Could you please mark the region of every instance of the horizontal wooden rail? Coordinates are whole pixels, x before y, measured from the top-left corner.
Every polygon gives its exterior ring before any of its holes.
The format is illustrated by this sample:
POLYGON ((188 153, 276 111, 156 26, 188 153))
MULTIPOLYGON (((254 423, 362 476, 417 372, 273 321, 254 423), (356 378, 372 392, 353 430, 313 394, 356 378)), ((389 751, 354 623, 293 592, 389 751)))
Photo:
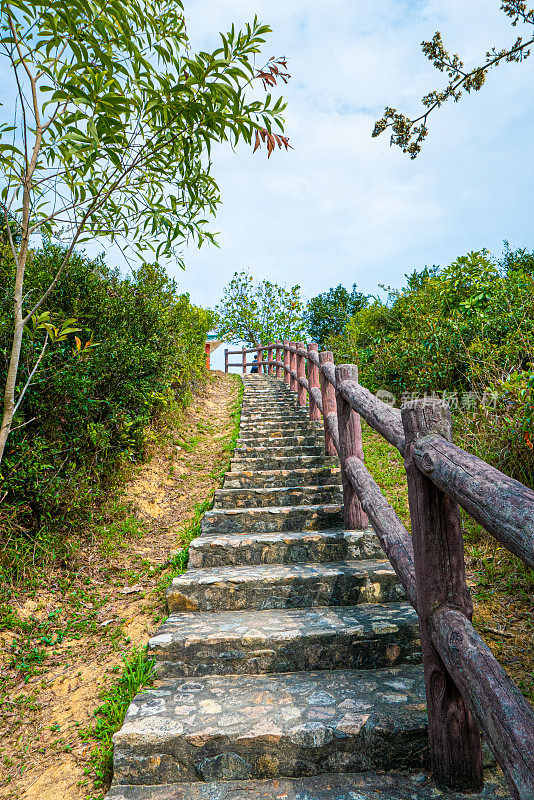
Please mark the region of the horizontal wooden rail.
POLYGON ((386 500, 371 474, 360 459, 352 458, 347 460, 345 467, 350 480, 373 527, 380 541, 382 547, 392 564, 405 590, 411 604, 417 611, 417 595, 413 547, 411 537, 392 507, 386 500))
POLYGON ((351 504, 354 519, 369 519, 420 620, 428 711, 431 759, 434 776, 441 785, 460 791, 477 791, 482 783, 479 725, 507 779, 513 799, 530 800, 534 799, 534 713, 471 624, 472 606, 465 579, 462 535, 458 506, 462 507, 504 546, 530 566, 534 566, 534 492, 450 442, 450 412, 435 400, 404 404, 401 411, 386 405, 359 383, 354 365, 335 366, 331 352, 317 353, 317 346, 285 341, 249 350, 258 353, 259 366, 284 380, 297 395, 301 408, 308 394, 310 418, 323 417, 326 454, 338 454, 342 472, 345 525, 348 529, 346 503, 351 504), (365 466, 361 449, 360 416, 404 456, 407 471, 412 529, 411 537, 365 466), (268 361, 262 360, 261 353, 268 351, 268 361))
POLYGON ((338 387, 339 391, 355 410, 364 418, 366 422, 386 439, 390 443, 398 449, 400 453, 404 456, 405 439, 400 412, 384 403, 363 386, 353 381, 347 380, 338 387))
POLYGON ((436 486, 454 498, 472 517, 509 550, 523 560, 529 567, 534 568, 534 492, 519 482, 505 475, 497 469, 439 436, 428 436, 418 441, 413 452, 418 468, 431 479, 436 486))
POLYGON ((435 612, 431 620, 432 639, 447 669, 471 711, 485 731, 488 743, 511 785, 513 796, 522 800, 534 797, 534 771, 533 766, 534 744, 534 713, 521 694, 467 618, 457 609, 444 607, 435 612))

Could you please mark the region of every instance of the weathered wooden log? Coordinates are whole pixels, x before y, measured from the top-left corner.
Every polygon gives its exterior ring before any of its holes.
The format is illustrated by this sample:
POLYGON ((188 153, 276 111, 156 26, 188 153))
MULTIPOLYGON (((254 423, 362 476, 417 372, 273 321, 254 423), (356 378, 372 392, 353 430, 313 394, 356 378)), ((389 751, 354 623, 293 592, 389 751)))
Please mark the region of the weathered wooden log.
MULTIPOLYGON (((346 473, 345 464, 348 458, 357 458, 363 462, 364 458, 360 418, 340 393, 336 391, 336 398, 339 439, 339 456, 341 469, 343 490, 343 513, 345 530, 364 530, 368 524, 367 516, 363 510, 358 496, 351 482, 346 473)), ((355 365, 345 364, 335 366, 335 372, 336 386, 344 380, 358 380, 358 370, 355 365)))
POLYGON ((296 393, 297 389, 297 382, 296 377, 297 361, 295 343, 290 341, 290 390, 296 393))
MULTIPOLYGON (((321 392, 319 388, 312 387, 309 391, 310 396, 313 400, 315 406, 322 415, 323 412, 323 408, 321 392)), ((320 420, 320 415, 319 418, 320 420)))
POLYGON ((290 383, 290 374, 289 376, 290 364, 289 341, 284 339, 283 344, 283 350, 284 372, 284 383, 288 386, 290 383))
POLYGON ((313 350, 308 349, 308 359, 319 371, 320 367, 320 363, 317 344, 316 346, 317 349, 311 349, 313 350))
POLYGON ((272 375, 273 373, 273 350, 271 346, 269 346, 267 350, 267 354, 268 358, 267 357, 268 365, 268 375, 272 375))
POLYGON ((332 455, 338 455, 340 448, 337 414, 334 410, 333 412, 328 413, 324 416, 324 420, 333 444, 333 451, 332 455))
POLYGON ((335 383, 335 366, 333 362, 333 355, 332 358, 332 362, 321 362, 320 366, 321 374, 327 381, 332 387, 335 391, 336 384, 335 383))
POLYGON ((245 348, 242 348, 242 373, 245 374, 246 372, 247 362, 245 348))
POLYGON ((452 496, 472 517, 509 550, 523 560, 529 567, 534 568, 534 491, 496 469, 474 455, 467 452, 441 437, 429 436, 421 439, 415 444, 414 455, 417 466, 438 487, 452 496))
POLYGON ((318 361, 318 345, 315 343, 309 343, 307 347, 308 365, 308 376, 309 386, 308 390, 309 396, 309 419, 313 421, 319 421, 321 417, 320 412, 320 408, 316 401, 313 391, 315 389, 320 396, 319 388, 320 384, 318 361), (312 359, 312 355, 316 356, 317 363, 312 359))
MULTIPOLYGON (((309 389, 309 383, 306 377, 304 376, 299 376, 297 372, 297 380, 300 389, 301 387, 304 393, 304 398, 306 397, 306 393, 309 389)), ((304 400, 304 405, 306 404, 306 400, 304 400)))
POLYGON ((476 717, 493 752, 509 783, 512 795, 519 800, 531 800, 534 796, 534 713, 518 689, 505 672, 483 640, 463 613, 456 609, 444 606, 431 615, 431 630, 432 640, 450 674, 463 696, 472 714, 476 717))
POLYGON ((404 433, 401 420, 400 412, 392 407, 381 401, 364 387, 353 381, 346 381, 337 389, 350 404, 365 420, 370 426, 398 449, 400 453, 404 456, 404 433))
POLYGON ((331 416, 335 416, 336 412, 336 408, 335 389, 325 376, 323 369, 328 363, 334 370, 333 361, 333 354, 329 351, 324 351, 319 353, 320 367, 320 379, 325 445, 325 453, 330 456, 337 455, 337 449, 333 440, 328 420, 331 416))
POLYGON ((380 488, 361 460, 357 458, 349 458, 345 463, 346 474, 351 482, 388 558, 391 562, 405 590, 411 604, 417 611, 417 594, 413 546, 411 537, 394 510, 384 497, 380 488))
POLYGON ((280 355, 281 351, 281 342, 277 340, 276 345, 275 357, 276 373, 276 378, 281 380, 282 374, 282 367, 280 363, 281 359, 280 355))
POLYGON ((303 354, 306 354, 305 346, 304 343, 297 343, 297 348, 298 352, 297 357, 297 396, 298 406, 303 409, 306 405, 306 387, 304 383, 301 379, 305 377, 305 358, 303 354))
POLYGON ((401 409, 405 438, 405 462, 416 572, 418 613, 420 626, 429 724, 430 757, 433 776, 441 786, 458 791, 477 791, 483 786, 481 746, 479 725, 467 707, 461 694, 444 665, 439 653, 434 646, 431 634, 431 619, 436 610, 445 604, 454 605, 470 620, 472 615, 472 602, 466 582, 460 514, 457 503, 438 489, 418 468, 413 455, 415 444, 422 435, 439 434, 451 439, 452 431, 450 411, 441 401, 424 399, 405 403, 401 409))

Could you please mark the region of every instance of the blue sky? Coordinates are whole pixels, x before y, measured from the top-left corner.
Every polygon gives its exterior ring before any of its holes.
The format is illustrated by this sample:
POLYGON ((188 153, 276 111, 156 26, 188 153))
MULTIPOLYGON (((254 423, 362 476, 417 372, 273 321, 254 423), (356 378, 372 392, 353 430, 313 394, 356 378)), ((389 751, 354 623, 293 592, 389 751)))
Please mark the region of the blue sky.
POLYGON ((400 287, 405 273, 428 264, 446 264, 462 253, 484 247, 499 252, 504 238, 514 245, 534 248, 532 205, 534 169, 531 153, 534 122, 533 76, 534 60, 494 71, 481 92, 441 110, 431 121, 431 132, 423 152, 415 162, 390 147, 387 137, 370 138, 374 122, 387 104, 409 114, 419 109, 419 98, 444 80, 423 57, 419 43, 440 29, 448 46, 465 57, 466 64, 476 64, 489 45, 505 46, 519 33, 499 10, 500 0, 341 0, 297 2, 293 0, 196 0, 185 5, 194 48, 216 47, 218 31, 258 16, 274 29, 265 48, 266 55, 287 55, 292 79, 283 92, 288 101, 286 131, 295 149, 267 158, 244 147, 234 154, 229 148, 218 148, 214 155, 214 172, 222 190, 223 204, 215 224, 221 247, 186 251, 187 272, 175 272, 180 285, 201 305, 214 305, 234 271, 248 267, 255 276, 289 284, 299 283, 307 298, 340 283, 373 294, 380 283, 400 287))

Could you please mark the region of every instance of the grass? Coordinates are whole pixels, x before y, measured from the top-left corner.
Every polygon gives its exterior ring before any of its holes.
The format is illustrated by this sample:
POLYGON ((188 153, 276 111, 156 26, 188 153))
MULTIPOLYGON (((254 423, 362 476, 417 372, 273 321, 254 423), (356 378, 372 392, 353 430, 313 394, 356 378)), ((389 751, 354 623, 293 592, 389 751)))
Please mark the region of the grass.
MULTIPOLYGON (((154 659, 148 659, 146 648, 134 648, 127 655, 123 656, 123 667, 121 677, 101 695, 102 704, 94 712, 96 720, 94 727, 82 734, 84 739, 98 742, 91 752, 91 767, 86 768, 86 774, 92 773, 95 788, 106 790, 111 781, 113 768, 113 734, 122 726, 126 712, 131 701, 140 690, 153 682, 154 672, 154 659)), ((97 798, 88 797, 88 800, 97 800, 97 798)))
MULTIPOLYGON (((464 533, 465 557, 469 583, 474 603, 474 613, 473 622, 496 657, 514 680, 529 701, 534 704, 534 620, 534 573, 519 559, 505 549, 479 525, 462 510, 462 525, 464 533)), ((362 432, 366 465, 380 487, 384 495, 409 532, 410 520, 406 479, 403 460, 398 451, 367 425, 362 422, 362 432)))

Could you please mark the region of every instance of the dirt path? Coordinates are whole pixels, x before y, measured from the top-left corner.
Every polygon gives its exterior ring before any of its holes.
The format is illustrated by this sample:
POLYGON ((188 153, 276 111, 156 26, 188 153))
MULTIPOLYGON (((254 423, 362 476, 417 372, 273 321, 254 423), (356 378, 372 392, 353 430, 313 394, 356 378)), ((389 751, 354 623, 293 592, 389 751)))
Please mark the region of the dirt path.
POLYGON ((74 569, 50 575, 46 585, 29 594, 20 594, 13 604, 13 614, 0 635, 0 667, 2 674, 0 705, 0 798, 14 800, 85 800, 104 796, 94 786, 90 756, 96 742, 83 733, 92 726, 100 694, 122 672, 122 655, 134 646, 144 646, 164 612, 164 587, 170 578, 169 552, 180 546, 181 527, 192 515, 196 505, 210 497, 227 465, 229 441, 235 427, 232 414, 238 395, 236 379, 221 373, 212 373, 213 379, 176 425, 158 434, 153 456, 126 485, 125 498, 132 503, 135 515, 123 520, 111 520, 108 528, 100 529, 94 541, 81 549, 74 569))

